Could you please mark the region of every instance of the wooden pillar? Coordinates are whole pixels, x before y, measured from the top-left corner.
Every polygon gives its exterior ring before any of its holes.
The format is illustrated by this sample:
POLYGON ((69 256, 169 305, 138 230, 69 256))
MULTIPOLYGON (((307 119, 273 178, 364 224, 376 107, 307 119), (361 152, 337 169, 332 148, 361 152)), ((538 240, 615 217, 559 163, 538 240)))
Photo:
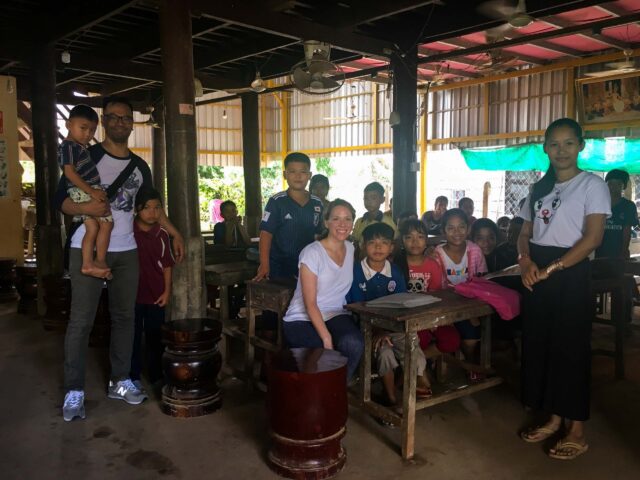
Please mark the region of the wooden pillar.
POLYGON ((254 237, 258 236, 258 228, 262 213, 261 211, 262 203, 260 169, 260 156, 258 95, 255 93, 247 93, 242 95, 242 132, 243 154, 244 183, 245 187, 246 225, 250 236, 254 237))
POLYGON ((412 47, 401 57, 398 53, 394 53, 391 58, 394 86, 393 92, 394 98, 394 109, 399 115, 399 123, 393 127, 392 137, 393 145, 393 214, 395 218, 404 211, 416 209, 417 195, 417 184, 416 173, 419 167, 416 161, 417 126, 417 47, 412 47))
POLYGON ((167 192, 169 217, 185 239, 186 254, 183 262, 174 268, 171 307, 171 319, 180 319, 204 317, 206 304, 206 292, 204 288, 204 268, 203 242, 200 230, 197 167, 197 150, 192 33, 191 19, 188 3, 171 0, 161 0, 159 13, 165 114, 167 192))
MULTIPOLYGON (((54 206, 52 200, 59 178, 59 168, 57 160, 58 135, 56 117, 56 97, 55 50, 53 44, 47 44, 37 49, 32 60, 32 122, 34 149, 36 190, 37 245, 38 285, 44 285, 43 278, 50 276, 61 276, 63 272, 63 255, 61 233, 61 216, 54 206)), ((46 312, 43 294, 45 289, 38 288, 38 313, 43 316, 46 312)))
POLYGON ((159 128, 152 128, 152 140, 153 144, 152 151, 152 167, 154 187, 160 192, 163 203, 166 208, 166 159, 165 130, 164 105, 161 101, 154 105, 153 117, 159 128))

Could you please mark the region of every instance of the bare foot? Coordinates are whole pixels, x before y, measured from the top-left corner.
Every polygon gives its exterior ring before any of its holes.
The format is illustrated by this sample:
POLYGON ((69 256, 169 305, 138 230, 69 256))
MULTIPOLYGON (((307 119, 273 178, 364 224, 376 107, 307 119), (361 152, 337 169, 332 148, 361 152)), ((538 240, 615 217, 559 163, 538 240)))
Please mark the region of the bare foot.
POLYGON ((94 261, 94 266, 103 269, 109 269, 109 267, 106 262, 107 261, 101 260, 100 260, 96 258, 94 261))
POLYGON ((86 275, 91 276, 102 279, 106 279, 108 280, 112 278, 111 270, 107 268, 100 268, 96 266, 92 266, 90 267, 82 267, 81 272, 86 275))

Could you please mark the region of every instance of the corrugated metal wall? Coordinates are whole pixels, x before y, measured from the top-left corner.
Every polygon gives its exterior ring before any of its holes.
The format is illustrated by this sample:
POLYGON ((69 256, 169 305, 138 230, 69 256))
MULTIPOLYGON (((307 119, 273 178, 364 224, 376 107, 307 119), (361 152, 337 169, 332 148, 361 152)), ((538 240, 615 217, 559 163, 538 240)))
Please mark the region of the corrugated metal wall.
MULTIPOLYGON (((567 71, 553 71, 544 73, 506 79, 491 83, 435 92, 430 93, 429 114, 429 139, 439 139, 480 136, 486 134, 505 134, 540 130, 544 130, 551 121, 566 115, 567 80, 567 71), (486 130, 484 123, 484 88, 489 88, 489 124, 486 130)), ((537 135, 526 138, 501 138, 482 141, 463 141, 452 144, 441 144, 433 145, 434 149, 464 148, 510 144, 542 140, 537 135)))

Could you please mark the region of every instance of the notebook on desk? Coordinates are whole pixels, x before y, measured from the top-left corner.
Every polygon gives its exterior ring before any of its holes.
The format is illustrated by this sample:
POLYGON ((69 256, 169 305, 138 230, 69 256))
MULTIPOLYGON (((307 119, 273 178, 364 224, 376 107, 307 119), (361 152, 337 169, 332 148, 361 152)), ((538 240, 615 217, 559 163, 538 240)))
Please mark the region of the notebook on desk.
POLYGON ((428 305, 434 303, 441 301, 441 299, 430 295, 415 293, 398 293, 378 298, 378 299, 367 302, 365 306, 385 308, 410 308, 428 305))

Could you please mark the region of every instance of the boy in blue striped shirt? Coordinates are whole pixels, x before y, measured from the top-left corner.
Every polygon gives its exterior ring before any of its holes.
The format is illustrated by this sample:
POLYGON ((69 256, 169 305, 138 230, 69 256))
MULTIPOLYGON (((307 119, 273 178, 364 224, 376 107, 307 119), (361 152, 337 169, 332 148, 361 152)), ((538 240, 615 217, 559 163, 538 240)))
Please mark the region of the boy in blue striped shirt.
MULTIPOLYGON (((86 147, 94 136, 98 123, 98 115, 92 108, 86 105, 77 105, 70 112, 66 125, 68 132, 68 137, 60 144, 58 152, 58 161, 66 179, 66 186, 69 196, 74 203, 84 203, 93 199, 100 202, 108 202, 106 193, 102 187, 99 173, 86 147)), ((85 226, 85 233, 81 243, 82 257, 82 263, 81 272, 86 275, 102 278, 111 279, 111 272, 106 262, 106 255, 110 241, 110 237, 113 226, 113 219, 111 215, 97 218, 84 215, 73 221, 82 221, 85 226), (94 261, 94 248, 96 256, 94 261)))

